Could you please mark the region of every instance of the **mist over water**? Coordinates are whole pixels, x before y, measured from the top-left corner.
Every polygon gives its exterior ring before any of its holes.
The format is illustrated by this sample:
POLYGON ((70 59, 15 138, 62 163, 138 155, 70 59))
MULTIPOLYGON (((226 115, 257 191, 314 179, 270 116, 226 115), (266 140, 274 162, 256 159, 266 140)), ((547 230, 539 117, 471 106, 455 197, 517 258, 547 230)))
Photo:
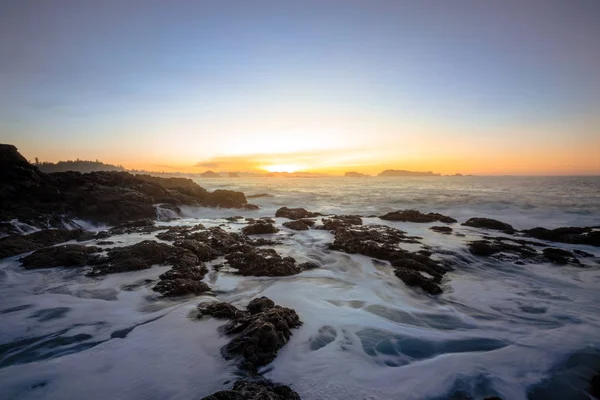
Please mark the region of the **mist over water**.
POLYGON ((486 216, 507 222, 519 229, 523 229, 541 225, 548 228, 564 226, 585 226, 600 225, 600 177, 593 176, 581 177, 539 177, 466 176, 460 177, 341 178, 250 178, 196 179, 197 183, 211 190, 218 189, 240 190, 248 195, 266 193, 275 196, 248 200, 261 206, 260 214, 272 215, 277 208, 284 206, 292 207, 298 206, 324 213, 344 214, 379 215, 393 210, 412 208, 425 212, 436 212, 447 213, 461 222, 474 216, 486 216))
MULTIPOLYGON (((436 298, 411 288, 395 277, 389 263, 327 249, 333 234, 322 230, 295 232, 285 229, 272 236, 283 243, 272 247, 283 255, 318 263, 322 267, 289 277, 243 277, 210 268, 223 260, 210 261, 206 279, 218 299, 243 307, 253 298, 264 295, 281 305, 295 309, 303 323, 273 363, 261 370, 268 379, 291 386, 304 399, 477 399, 497 395, 504 399, 585 399, 590 376, 600 368, 600 250, 594 247, 553 245, 553 247, 578 248, 594 254, 596 258, 582 259, 583 267, 558 266, 547 263, 523 265, 470 255, 464 243, 480 237, 483 231, 454 224, 453 230, 465 236, 438 234, 427 229, 433 224, 400 223, 364 217, 363 224, 386 224, 423 238, 422 242, 455 263, 456 269, 444 276, 443 293, 436 298)), ((159 299, 147 280, 156 278, 170 267, 111 275, 101 279, 85 277, 83 272, 65 269, 25 271, 14 256, 0 263, 0 397, 8 399, 197 399, 230 386, 240 373, 234 364, 223 360, 219 349, 228 341, 217 330, 224 322, 212 319, 194 320, 194 309, 201 302, 214 300, 209 296, 170 300, 159 299)), ((182 220, 158 223, 163 226, 204 224, 238 232, 245 224, 227 222, 224 216, 272 216, 280 206, 301 207, 324 213, 374 215, 405 208, 444 213, 462 222, 473 216, 487 216, 507 222, 518 228, 600 225, 600 178, 590 177, 430 177, 426 178, 305 178, 251 178, 203 179, 196 182, 210 190, 222 188, 240 190, 248 195, 266 193, 272 196, 249 200, 262 208, 257 211, 186 208, 182 220)), ((119 247, 155 237, 133 234, 111 237, 119 247)))

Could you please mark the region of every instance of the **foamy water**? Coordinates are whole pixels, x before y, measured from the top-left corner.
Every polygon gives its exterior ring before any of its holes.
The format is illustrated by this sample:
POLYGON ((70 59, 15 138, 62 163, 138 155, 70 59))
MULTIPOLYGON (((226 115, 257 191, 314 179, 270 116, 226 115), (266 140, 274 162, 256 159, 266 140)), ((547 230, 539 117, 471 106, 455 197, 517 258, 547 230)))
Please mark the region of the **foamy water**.
MULTIPOLYGON (((440 235, 427 229, 433 224, 398 223, 365 217, 364 224, 384 223, 423 238, 423 244, 455 255, 443 255, 457 267, 443 278, 444 294, 434 297, 407 287, 395 276, 389 264, 366 257, 327 250, 333 235, 321 230, 295 232, 285 229, 274 235, 284 243, 273 247, 283 255, 291 255, 300 262, 316 261, 321 268, 282 278, 244 277, 211 270, 205 278, 218 299, 242 307, 256 296, 268 296, 278 304, 295 309, 303 322, 274 362, 261 370, 268 379, 289 385, 306 399, 446 399, 462 391, 477 399, 496 394, 504 399, 585 399, 590 376, 600 368, 600 266, 597 258, 583 260, 585 268, 546 264, 520 265, 472 256, 464 247, 467 241, 480 236, 483 231, 454 224, 454 230, 466 236, 440 235)), ((223 322, 212 319, 194 320, 194 308, 201 302, 214 300, 209 295, 176 300, 163 300, 150 290, 153 284, 148 282, 169 268, 156 266, 149 270, 88 279, 81 271, 62 269, 24 271, 13 257, 0 263, 0 398, 5 399, 196 399, 231 386, 239 373, 235 365, 222 359, 220 349, 228 340, 217 332, 223 322)), ((185 219, 160 223, 166 226, 202 223, 208 226, 225 224, 224 229, 239 231, 243 223, 230 223, 221 218, 232 215, 271 216, 280 206, 303 206, 310 210, 331 213, 372 215, 403 208, 442 212, 463 222, 473 216, 491 216, 525 229, 535 226, 600 225, 599 178, 453 178, 367 179, 240 179, 201 180, 208 189, 224 188, 274 195, 250 201, 263 207, 258 211, 184 209, 185 219)), ((110 238, 122 247, 155 236, 134 234, 110 238)), ((600 257, 599 248, 552 244, 556 247, 581 249, 600 257)))

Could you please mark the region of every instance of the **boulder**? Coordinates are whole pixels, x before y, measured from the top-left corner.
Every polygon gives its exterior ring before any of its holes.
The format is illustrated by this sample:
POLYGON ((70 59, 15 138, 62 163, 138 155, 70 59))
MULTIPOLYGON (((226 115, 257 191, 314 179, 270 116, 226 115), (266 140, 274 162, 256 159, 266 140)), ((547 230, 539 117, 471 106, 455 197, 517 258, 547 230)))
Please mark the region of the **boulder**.
POLYGON ((431 213, 425 214, 417 210, 400 210, 398 211, 390 212, 384 215, 379 217, 380 219, 394 221, 409 222, 424 223, 435 222, 454 223, 458 221, 450 217, 437 213, 431 213))
POLYGON ((245 276, 283 276, 294 275, 302 272, 302 268, 297 265, 295 259, 291 257, 281 257, 274 249, 257 249, 250 246, 242 247, 239 251, 227 255, 226 259, 229 265, 238 271, 235 273, 245 276))
POLYGON ((542 240, 565 243, 572 244, 580 244, 600 247, 600 227, 565 227, 553 229, 547 229, 539 227, 522 231, 526 236, 533 237, 542 240))
POLYGON ((461 225, 472 227, 503 231, 503 232, 507 233, 514 233, 514 228, 509 224, 496 220, 488 218, 481 218, 475 217, 477 218, 471 218, 461 225))
POLYGON ((308 230, 309 229, 309 225, 308 225, 302 220, 296 220, 292 221, 288 221, 283 223, 283 226, 289 229, 295 230, 298 231, 308 230))
POLYGON ((575 256, 572 252, 566 250, 555 248, 546 248, 542 250, 543 255, 551 262, 555 264, 561 265, 565 265, 570 263, 573 264, 580 264, 580 262, 575 256))
POLYGON ((218 392, 204 398, 201 400, 300 400, 300 396, 288 386, 275 384, 262 378, 258 380, 241 379, 235 382, 232 389, 218 392))
POLYGON ((56 244, 76 239, 85 234, 85 232, 81 230, 53 229, 45 229, 25 235, 13 235, 0 238, 0 258, 8 257, 32 251, 56 244))
POLYGON ((453 232, 453 230, 451 227, 445 226, 433 226, 429 228, 429 229, 436 232, 444 234, 449 234, 453 232))
POLYGON ((322 229, 330 231, 335 231, 341 228, 345 228, 354 225, 362 225, 362 218, 357 215, 343 215, 337 216, 338 215, 328 218, 323 218, 322 220, 323 224, 322 229))
POLYGON ((95 258, 91 263, 95 268, 88 275, 94 276, 147 269, 155 265, 171 265, 182 268, 187 267, 194 267, 201 264, 200 260, 193 253, 186 249, 150 240, 146 240, 129 246, 113 248, 107 251, 107 255, 95 258))
POLYGON ((24 268, 29 269, 33 269, 57 267, 81 267, 87 265, 91 259, 91 255, 103 251, 99 247, 74 244, 67 244, 53 247, 49 247, 38 250, 31 254, 20 259, 24 268))
POLYGON ((240 358, 240 368, 255 374, 259 367, 269 364, 275 359, 278 352, 289 340, 292 334, 291 330, 301 325, 300 319, 294 310, 276 305, 269 298, 261 297, 250 302, 246 311, 236 310, 222 304, 218 305, 200 304, 199 309, 201 315, 211 315, 218 313, 219 317, 231 319, 230 323, 224 326, 224 333, 235 337, 221 350, 226 359, 240 358))
POLYGON ((280 230, 272 224, 261 221, 260 222, 254 223, 246 226, 242 228, 242 232, 246 235, 267 234, 271 234, 276 233, 280 230))
POLYGON ((395 275, 408 286, 417 286, 431 294, 438 294, 443 291, 439 286, 443 275, 449 270, 438 262, 430 258, 430 253, 421 252, 411 252, 400 247, 399 243, 405 242, 412 243, 419 243, 415 238, 407 237, 403 231, 382 225, 367 225, 365 226, 354 226, 337 229, 334 234, 334 241, 330 248, 334 250, 339 250, 349 253, 354 253, 389 261, 395 270, 395 275))
POLYGON ((275 217, 280 217, 295 220, 307 218, 311 218, 316 217, 322 215, 319 213, 307 211, 307 210, 303 208, 294 208, 282 207, 276 211, 275 217))

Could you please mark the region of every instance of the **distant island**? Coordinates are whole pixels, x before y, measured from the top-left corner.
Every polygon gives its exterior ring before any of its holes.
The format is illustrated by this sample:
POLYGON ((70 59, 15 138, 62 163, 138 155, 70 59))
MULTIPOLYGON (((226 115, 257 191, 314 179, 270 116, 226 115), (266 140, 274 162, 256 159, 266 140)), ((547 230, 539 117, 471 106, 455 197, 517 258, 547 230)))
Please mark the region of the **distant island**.
POLYGON ((349 171, 351 172, 346 172, 344 176, 346 177, 359 178, 369 177, 370 175, 365 174, 353 171, 349 171))
POLYGON ((433 173, 432 171, 422 172, 417 171, 397 170, 386 170, 382 172, 377 176, 384 177, 397 177, 416 176, 420 177, 427 176, 442 176, 438 173, 433 173))
POLYGON ((205 178, 217 178, 221 177, 221 175, 210 170, 200 174, 200 177, 205 178))
POLYGON ((49 162, 40 162, 36 157, 34 165, 39 168, 42 172, 49 173, 59 172, 76 171, 86 173, 86 172, 109 171, 125 171, 126 169, 120 165, 113 165, 104 163, 97 160, 96 161, 86 160, 78 160, 58 161, 57 163, 49 162))

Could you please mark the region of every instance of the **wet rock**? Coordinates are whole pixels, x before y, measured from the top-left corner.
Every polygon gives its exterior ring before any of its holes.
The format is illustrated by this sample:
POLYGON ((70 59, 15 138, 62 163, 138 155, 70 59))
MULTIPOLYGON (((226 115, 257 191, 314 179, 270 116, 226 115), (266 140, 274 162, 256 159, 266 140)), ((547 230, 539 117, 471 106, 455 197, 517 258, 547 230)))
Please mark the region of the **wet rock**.
POLYGON ((362 218, 357 215, 343 215, 337 216, 322 219, 323 224, 322 229, 330 231, 336 231, 341 228, 345 228, 354 225, 362 225, 362 218))
POLYGON ((243 312, 232 305, 224 302, 214 303, 202 304, 197 307, 201 315, 208 315, 220 319, 235 319, 239 317, 243 312))
POLYGON ((263 221, 248 225, 242 228, 242 232, 246 235, 267 234, 271 234, 276 233, 280 230, 273 225, 274 224, 263 222, 263 221))
POLYGON ((572 252, 566 250, 555 248, 546 248, 542 250, 543 255, 551 262, 555 264, 561 265, 565 265, 570 263, 573 264, 580 264, 580 261, 576 258, 572 252))
POLYGON ((276 358, 278 352, 289 340, 292 334, 291 330, 301 325, 299 318, 294 310, 276 305, 269 298, 261 297, 250 302, 247 311, 235 310, 222 304, 213 306, 201 304, 199 310, 201 315, 212 315, 218 312, 222 317, 231 318, 231 322, 224 327, 224 333, 235 337, 221 350, 226 359, 240 357, 240 368, 255 374, 259 367, 269 364, 276 358))
POLYGON ((247 195, 246 198, 248 199, 259 198, 270 197, 274 197, 273 195, 266 193, 259 193, 261 194, 257 194, 247 195))
POLYGON ((508 233, 512 233, 515 231, 513 227, 506 223, 496 220, 488 218, 471 218, 461 225, 472 227, 489 229, 502 231, 508 233))
POLYGON ((188 295, 192 294, 197 295, 210 291, 210 287, 204 282, 185 278, 179 279, 166 279, 162 280, 154 286, 153 290, 161 294, 166 297, 172 297, 188 295))
POLYGON ((303 208, 292 208, 282 207, 276 211, 275 217, 280 217, 295 220, 320 216, 322 214, 308 211, 303 208))
POLYGON ((393 221, 410 222, 423 223, 435 222, 454 223, 458 221, 450 217, 437 213, 431 213, 425 214, 417 210, 400 210, 398 211, 390 212, 378 218, 393 221))
POLYGON ((453 232, 453 229, 447 226, 433 226, 429 228, 429 229, 436 232, 444 234, 449 234, 453 232))
POLYGON ((81 267, 87 265, 91 259, 91 255, 102 251, 101 247, 87 246, 76 244, 67 244, 58 246, 40 249, 29 255, 20 259, 24 268, 29 269, 33 269, 57 267, 81 267))
POLYGON ((405 242, 412 243, 419 243, 413 238, 407 237, 403 231, 382 225, 367 225, 338 229, 334 234, 334 241, 330 248, 334 250, 339 250, 349 253, 354 253, 389 261, 394 268, 396 276, 409 286, 417 286, 431 294, 438 294, 443 291, 439 286, 443 275, 449 270, 436 261, 430 258, 430 252, 411 252, 400 247, 399 243, 405 242))
POLYGON ((580 244, 600 247, 600 227, 565 227, 554 229, 547 229, 539 227, 522 231, 526 236, 533 237, 542 240, 573 244, 580 244))
POLYGON ((574 248, 573 253, 581 257, 587 257, 585 258, 594 257, 594 254, 582 250, 576 249, 575 250, 574 248))
POLYGON ((394 274, 400 279, 408 286, 415 287, 420 287, 428 293, 430 294, 437 295, 442 293, 442 290, 439 285, 429 278, 424 276, 418 271, 410 269, 400 267, 395 269, 394 274))
POLYGON ((8 257, 32 251, 56 244, 76 239, 84 234, 84 231, 80 230, 54 229, 45 229, 26 235, 12 235, 0 239, 0 258, 8 257))
POLYGON ((300 396, 288 386, 275 384, 263 379, 257 380, 249 380, 245 379, 236 381, 231 390, 226 390, 215 393, 202 399, 203 400, 300 400, 300 396))
POLYGON ((468 244, 469 251, 474 255, 486 257, 492 256, 499 253, 508 253, 517 255, 523 258, 532 258, 537 256, 538 252, 534 249, 526 245, 508 242, 496 239, 492 240, 483 240, 473 241, 468 244))
POLYGON ((174 241, 178 239, 185 239, 193 232, 206 229, 203 224, 199 224, 192 226, 177 226, 169 228, 166 232, 161 232, 156 235, 157 239, 168 241, 174 241))
POLYGON ((281 257, 274 249, 258 249, 248 246, 236 252, 227 255, 226 260, 231 267, 237 269, 236 273, 246 276, 283 276, 294 275, 302 272, 302 268, 296 264, 295 258, 289 257, 281 257))
POLYGON ((310 228, 309 227, 304 221, 300 220, 295 220, 293 221, 288 221, 283 223, 283 226, 290 229, 300 231, 307 230, 310 228))
POLYGON ((108 230, 109 235, 118 235, 136 233, 151 233, 160 230, 164 230, 164 227, 159 227, 155 226, 154 220, 150 219, 140 219, 142 220, 133 221, 120 224, 108 230))
POLYGON ((163 208, 183 205, 215 207, 256 209, 255 205, 249 205, 243 193, 226 190, 217 190, 209 192, 188 178, 164 178, 146 175, 136 175, 121 171, 105 171, 82 173, 72 171, 47 174, 40 171, 19 154, 14 146, 0 144, 0 221, 8 221, 16 219, 38 227, 59 226, 65 218, 78 218, 98 223, 116 225, 124 222, 156 217, 155 204, 162 204, 163 208))
POLYGON ((185 249, 154 241, 148 240, 132 245, 108 250, 107 255, 96 258, 90 261, 94 268, 88 275, 94 276, 147 269, 155 265, 166 265, 170 264, 176 267, 193 267, 201 264, 200 260, 190 251, 185 249))
POLYGON ((231 216, 233 217, 228 217, 224 219, 231 222, 235 222, 239 220, 244 219, 244 217, 242 216, 231 216))
POLYGON ((598 398, 600 398, 600 373, 597 373, 597 374, 593 376, 590 382, 590 384, 589 393, 594 396, 598 398))
POLYGON ((211 247, 204 243, 196 240, 190 239, 181 239, 183 240, 178 240, 173 243, 174 246, 180 247, 190 251, 197 256, 200 261, 209 261, 214 259, 218 257, 218 253, 214 251, 211 247))

